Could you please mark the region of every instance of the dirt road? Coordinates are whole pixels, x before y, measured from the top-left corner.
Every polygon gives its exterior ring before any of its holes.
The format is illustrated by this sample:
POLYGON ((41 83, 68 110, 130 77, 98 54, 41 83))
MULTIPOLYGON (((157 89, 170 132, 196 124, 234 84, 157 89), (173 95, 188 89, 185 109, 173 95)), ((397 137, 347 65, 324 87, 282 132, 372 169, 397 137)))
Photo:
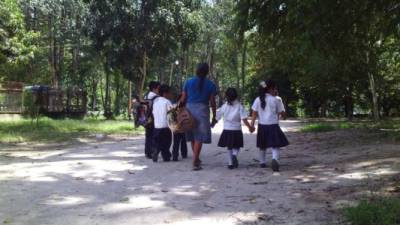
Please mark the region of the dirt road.
MULTIPOLYGON (((188 224, 192 225, 231 224, 237 225, 252 224, 340 224, 341 220, 338 211, 341 206, 350 204, 366 194, 399 191, 392 185, 400 180, 400 147, 394 143, 379 142, 375 134, 356 130, 346 130, 321 133, 302 133, 296 131, 301 124, 295 121, 287 121, 282 124, 292 145, 282 151, 281 173, 274 173, 269 169, 259 169, 257 160, 258 152, 255 146, 255 135, 245 134, 245 147, 239 155, 240 169, 228 170, 225 165, 226 150, 216 147, 216 144, 208 145, 203 152, 204 171, 192 172, 190 158, 179 162, 155 163, 144 158, 143 153, 143 137, 129 138, 115 137, 100 141, 84 142, 67 147, 56 144, 52 145, 29 145, 1 146, 0 155, 0 224, 61 225, 127 225, 188 224)), ((218 133, 222 132, 219 127, 214 130, 214 144, 218 139, 218 133)))

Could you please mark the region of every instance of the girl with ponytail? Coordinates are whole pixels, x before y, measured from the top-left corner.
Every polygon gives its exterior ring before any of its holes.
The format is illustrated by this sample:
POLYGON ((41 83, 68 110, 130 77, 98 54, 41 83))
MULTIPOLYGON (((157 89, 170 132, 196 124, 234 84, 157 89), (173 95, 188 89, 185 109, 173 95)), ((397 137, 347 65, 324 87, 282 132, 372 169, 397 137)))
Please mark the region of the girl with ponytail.
POLYGON ((259 97, 256 98, 252 106, 253 113, 252 114, 251 126, 254 127, 255 121, 258 117, 257 142, 257 146, 260 150, 260 167, 266 168, 266 152, 267 148, 271 148, 272 154, 272 158, 271 167, 274 172, 279 171, 279 162, 280 148, 288 145, 289 143, 285 135, 282 131, 279 125, 279 116, 282 115, 283 116, 285 112, 283 105, 279 99, 275 95, 277 91, 276 85, 274 81, 268 80, 267 82, 261 81, 259 91, 259 97))

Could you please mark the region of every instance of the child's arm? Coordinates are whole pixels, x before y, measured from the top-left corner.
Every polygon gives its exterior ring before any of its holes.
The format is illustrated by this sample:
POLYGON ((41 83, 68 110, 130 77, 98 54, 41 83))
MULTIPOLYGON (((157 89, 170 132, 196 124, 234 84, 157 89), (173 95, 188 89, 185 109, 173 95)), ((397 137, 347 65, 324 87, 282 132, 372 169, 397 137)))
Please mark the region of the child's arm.
POLYGON ((255 132, 253 131, 255 130, 253 126, 252 127, 248 121, 248 115, 249 115, 247 111, 243 105, 240 105, 240 115, 241 119, 245 125, 246 125, 250 132, 251 133, 255 132))
POLYGON ((242 120, 249 130, 251 134, 252 133, 256 130, 255 129, 254 126, 251 126, 247 119, 248 118, 242 120))
POLYGON ((181 96, 177 103, 178 107, 182 107, 185 103, 187 98, 187 94, 184 90, 181 94, 181 96))
POLYGON ((277 107, 278 113, 280 117, 284 120, 286 119, 286 114, 284 105, 282 100, 278 95, 276 98, 278 102, 277 107))
POLYGON ((258 115, 257 111, 255 111, 253 110, 251 118, 251 125, 254 129, 255 121, 258 115))
POLYGON ((283 120, 286 120, 287 115, 285 111, 280 112, 279 114, 283 120))
POLYGON ((221 106, 221 107, 217 109, 216 114, 216 119, 217 121, 222 119, 222 118, 224 114, 225 108, 224 109, 225 104, 221 106))

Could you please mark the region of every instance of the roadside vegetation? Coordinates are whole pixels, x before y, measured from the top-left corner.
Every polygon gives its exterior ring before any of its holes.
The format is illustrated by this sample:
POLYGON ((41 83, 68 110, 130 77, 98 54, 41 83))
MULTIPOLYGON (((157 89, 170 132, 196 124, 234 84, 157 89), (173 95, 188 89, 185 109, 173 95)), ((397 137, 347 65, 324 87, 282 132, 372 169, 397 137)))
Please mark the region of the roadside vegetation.
POLYGON ((135 129, 132 121, 122 120, 87 119, 81 120, 66 119, 62 120, 57 120, 46 118, 41 118, 38 122, 27 119, 23 119, 4 121, 0 121, 0 143, 36 142, 51 142, 70 141, 79 137, 85 137, 96 134, 109 135, 138 135, 144 133, 142 128, 135 129))
POLYGON ((358 121, 326 122, 313 122, 302 127, 301 130, 303 132, 326 132, 338 130, 343 129, 368 129, 372 131, 379 132, 385 137, 391 138, 395 140, 400 140, 400 119, 389 119, 387 120, 382 120, 378 122, 368 121, 358 121))
POLYGON ((362 200, 357 206, 353 207, 349 207, 344 209, 344 215, 348 222, 353 225, 400 225, 400 199, 392 197, 393 198, 386 198, 370 200, 362 200))

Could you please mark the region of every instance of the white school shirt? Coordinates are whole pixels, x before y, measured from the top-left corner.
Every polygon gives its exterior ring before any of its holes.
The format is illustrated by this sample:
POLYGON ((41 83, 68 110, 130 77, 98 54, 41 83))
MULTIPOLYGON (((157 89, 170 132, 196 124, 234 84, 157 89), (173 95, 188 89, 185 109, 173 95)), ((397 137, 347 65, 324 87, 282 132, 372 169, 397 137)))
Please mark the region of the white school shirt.
POLYGON ((159 96, 161 97, 156 98, 153 103, 153 107, 154 125, 156 129, 165 128, 169 127, 168 126, 168 120, 167 115, 168 111, 172 108, 172 105, 170 101, 164 97, 159 96))
POLYGON ((256 98, 252 106, 252 110, 257 112, 258 114, 259 124, 266 125, 278 124, 279 122, 279 113, 284 112, 284 107, 282 101, 280 100, 276 97, 269 94, 266 94, 265 101, 266 99, 266 105, 264 109, 263 108, 262 110, 260 97, 256 98))
POLYGON ((157 94, 151 91, 144 97, 144 100, 152 100, 156 95, 157 97, 157 94))
POLYGON ((223 117, 224 126, 224 130, 241 130, 241 120, 245 119, 249 116, 247 112, 243 106, 239 101, 235 101, 234 103, 233 101, 233 105, 231 105, 227 103, 223 104, 217 111, 216 119, 219 120, 223 117))

